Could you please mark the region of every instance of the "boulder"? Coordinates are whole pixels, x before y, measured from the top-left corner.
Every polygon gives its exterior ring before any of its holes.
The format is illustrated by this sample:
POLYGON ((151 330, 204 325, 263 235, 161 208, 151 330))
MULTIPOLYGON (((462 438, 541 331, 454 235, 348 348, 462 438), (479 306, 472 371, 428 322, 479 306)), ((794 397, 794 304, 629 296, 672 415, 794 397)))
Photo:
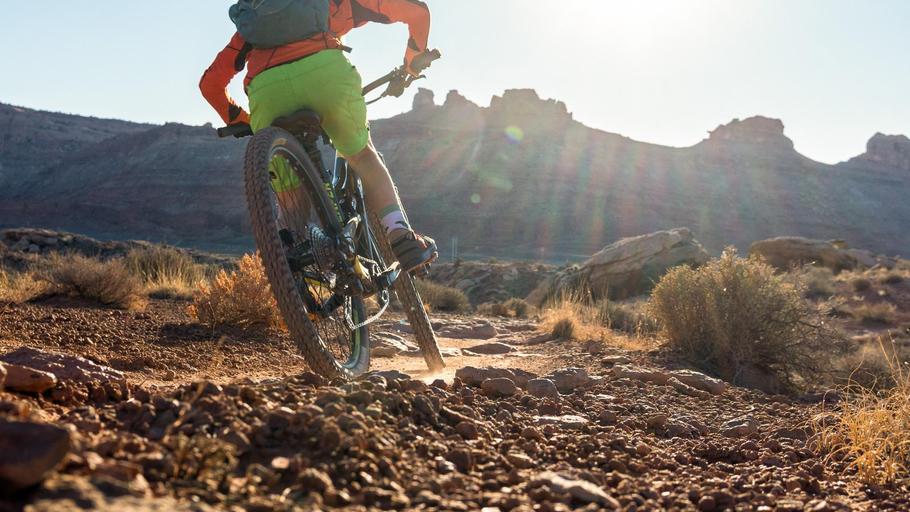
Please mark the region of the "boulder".
POLYGON ((419 350, 409 343, 403 338, 397 335, 390 333, 378 333, 371 338, 371 356, 379 358, 387 358, 394 357, 403 353, 413 352, 419 350))
POLYGON ((478 345, 464 349, 465 352, 481 355, 500 355, 507 354, 514 351, 513 347, 507 344, 498 342, 491 342, 478 345))
POLYGON ((595 299, 605 298, 620 300, 647 293, 653 286, 669 269, 681 265, 699 266, 709 261, 709 254, 687 228, 679 228, 620 240, 604 248, 579 267, 573 267, 559 273, 550 281, 547 293, 535 292, 532 296, 536 303, 555 296, 580 290, 590 290, 595 299))
POLYGON ((43 480, 46 474, 60 463, 70 450, 70 436, 66 430, 52 425, 22 422, 0 422, 0 489, 8 492, 31 486, 43 480))
POLYGON ((799 237, 780 237, 757 242, 752 245, 749 252, 750 256, 760 257, 776 268, 782 271, 787 271, 795 267, 810 264, 831 269, 836 272, 858 268, 859 263, 856 257, 850 254, 849 250, 837 242, 816 240, 799 237))
POLYGON ((690 370, 679 370, 670 372, 670 376, 687 385, 693 388, 710 393, 714 395, 720 395, 724 393, 728 387, 727 383, 719 379, 711 377, 699 372, 690 370))
POLYGON ((485 340, 495 338, 498 333, 497 329, 488 321, 484 321, 473 324, 457 324, 445 326, 436 333, 441 337, 456 339, 476 339, 485 340))
MULTIPOLYGON (((6 363, 8 368, 15 365, 46 374, 42 381, 43 390, 54 388, 49 396, 53 401, 66 402, 78 399, 84 400, 90 398, 97 403, 111 399, 115 401, 128 398, 130 391, 126 379, 122 373, 80 357, 50 353, 27 347, 23 347, 13 352, 0 356, 0 361, 6 363), (57 378, 52 385, 46 375, 57 378)), ((42 392, 34 389, 26 391, 42 392)))
POLYGON ((517 392, 518 388, 514 382, 508 378, 503 377, 499 378, 493 378, 484 380, 481 384, 481 389, 486 396, 494 398, 514 396, 517 392))
POLYGON ((585 369, 581 368, 565 368, 554 371, 546 377, 552 381, 561 393, 570 394, 577 388, 585 386, 592 380, 585 369))
POLYGON ((14 351, 0 356, 0 361, 12 365, 17 365, 53 374, 61 381, 71 382, 81 384, 89 384, 95 382, 112 382, 125 385, 126 379, 122 373, 111 368, 103 366, 81 357, 49 353, 29 347, 24 347, 14 351))
POLYGON ((57 379, 54 374, 14 364, 6 364, 6 374, 4 382, 4 387, 10 390, 23 393, 42 393, 54 387, 57 383, 57 379))
POLYGON ((535 378, 537 379, 532 379, 527 382, 527 392, 531 395, 538 398, 558 398, 559 394, 558 388, 552 380, 545 378, 535 378))
POLYGON ((667 385, 670 379, 670 375, 662 371, 633 366, 615 365, 613 369, 614 376, 618 379, 625 378, 645 382, 649 382, 660 385, 667 385))
POLYGON ((477 387, 481 386, 482 382, 488 379, 505 378, 510 380, 514 383, 516 378, 515 374, 509 369, 495 368, 490 367, 486 368, 479 368, 467 366, 456 370, 455 376, 466 384, 477 387))

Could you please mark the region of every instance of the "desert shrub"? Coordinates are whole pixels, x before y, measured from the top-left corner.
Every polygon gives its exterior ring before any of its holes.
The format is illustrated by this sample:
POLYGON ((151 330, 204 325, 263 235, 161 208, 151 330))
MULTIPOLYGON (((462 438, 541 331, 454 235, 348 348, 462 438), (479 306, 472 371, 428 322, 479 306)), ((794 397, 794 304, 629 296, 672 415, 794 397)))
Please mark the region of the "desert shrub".
POLYGON ((201 282, 194 296, 193 302, 187 309, 188 314, 194 319, 213 328, 228 326, 246 329, 257 328, 284 328, 284 323, 273 294, 261 260, 258 255, 245 255, 239 260, 237 270, 229 272, 221 269, 211 282, 201 282))
POLYGON ((517 298, 511 298, 506 301, 501 303, 493 302, 484 303, 476 307, 477 313, 481 315, 501 317, 507 318, 511 317, 518 318, 528 318, 534 308, 524 300, 517 298))
POLYGON ((852 316, 867 326, 888 325, 894 324, 896 317, 896 306, 890 303, 885 302, 873 303, 863 303, 857 306, 852 307, 851 312, 852 316))
POLYGON ((809 266, 797 277, 805 284, 805 294, 806 298, 815 299, 821 299, 830 297, 836 293, 834 282, 834 275, 831 269, 813 266, 809 266))
POLYGON ((888 367, 893 386, 888 389, 877 391, 852 384, 845 389, 846 400, 839 404, 836 413, 821 416, 815 425, 819 447, 828 452, 830 458, 841 459, 854 468, 861 479, 867 483, 887 484, 907 477, 910 463, 910 412, 910 374, 892 352, 883 347, 881 355, 888 367))
POLYGON ((508 313, 517 318, 528 318, 533 309, 529 303, 522 299, 518 298, 512 298, 503 303, 503 305, 508 313))
POLYGON ((509 317, 509 312, 503 303, 493 302, 487 302, 481 304, 476 307, 476 312, 480 315, 484 316, 503 317, 509 317))
POLYGON ((605 300, 597 303, 599 315, 599 321, 612 329, 625 332, 629 334, 643 336, 655 334, 661 329, 659 323, 642 304, 626 304, 605 300))
POLYGON ((470 302, 465 293, 458 289, 446 286, 426 280, 417 280, 417 289, 424 304, 436 311, 459 313, 470 310, 470 302))
POLYGON ((127 268, 122 259, 104 261, 75 254, 51 256, 39 272, 39 278, 47 284, 47 293, 86 299, 108 306, 124 309, 136 309, 144 306, 143 286, 139 279, 127 268))
POLYGON ((826 325, 809 303, 803 299, 803 289, 784 276, 776 275, 773 268, 758 260, 740 258, 729 248, 721 257, 698 269, 678 266, 663 277, 654 290, 649 308, 660 323, 669 345, 702 369, 733 382, 771 389, 793 388, 820 374, 844 345, 841 336, 826 325))
POLYGON ((858 292, 862 292, 867 291, 872 288, 872 282, 868 278, 860 276, 861 277, 856 277, 851 280, 850 283, 854 291, 858 292))
POLYGON ((153 298, 170 298, 187 299, 192 298, 194 291, 202 280, 206 278, 206 267, 196 263, 190 255, 173 248, 156 246, 131 250, 126 256, 124 260, 128 268, 143 280, 146 286, 148 294, 153 298))
POLYGON ((46 291, 47 283, 35 278, 34 274, 27 272, 19 272, 0 268, 0 303, 11 303, 20 304, 31 300, 41 295, 46 291))

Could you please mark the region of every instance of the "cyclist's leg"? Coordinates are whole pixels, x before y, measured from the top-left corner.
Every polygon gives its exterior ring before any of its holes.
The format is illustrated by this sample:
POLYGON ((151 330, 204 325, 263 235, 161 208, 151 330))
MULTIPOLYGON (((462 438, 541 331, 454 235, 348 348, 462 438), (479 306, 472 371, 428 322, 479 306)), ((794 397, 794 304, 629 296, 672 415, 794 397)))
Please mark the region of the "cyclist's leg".
POLYGON ((370 139, 366 105, 362 93, 362 81, 359 73, 340 51, 334 55, 336 60, 334 64, 318 71, 323 75, 312 90, 318 91, 315 107, 323 119, 323 126, 341 155, 345 158, 361 179, 368 202, 378 215, 387 220, 383 224, 390 233, 394 231, 407 232, 410 228, 403 214, 399 198, 390 174, 375 149, 370 139))

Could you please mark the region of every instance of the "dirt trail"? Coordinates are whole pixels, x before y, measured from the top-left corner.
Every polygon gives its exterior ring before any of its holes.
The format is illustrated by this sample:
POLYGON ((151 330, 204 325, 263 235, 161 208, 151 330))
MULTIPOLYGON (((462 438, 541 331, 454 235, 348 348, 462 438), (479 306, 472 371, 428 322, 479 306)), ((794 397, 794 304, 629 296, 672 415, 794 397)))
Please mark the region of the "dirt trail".
MULTIPOLYGON (((16 305, 0 312, 0 353, 28 344, 53 352, 80 355, 126 373, 125 391, 104 387, 101 393, 28 395, 0 393, 0 416, 7 420, 28 419, 61 425, 71 433, 71 449, 58 470, 38 486, 0 500, 0 510, 76 510, 105 507, 132 510, 483 510, 487 511, 630 510, 908 510, 910 497, 903 489, 863 486, 840 461, 827 461, 814 451, 808 422, 820 412, 819 405, 732 387, 698 374, 672 372, 661 355, 578 342, 546 341, 529 322, 434 315, 449 365, 443 373, 430 375, 420 357, 408 351, 407 327, 394 315, 375 327, 377 346, 401 346, 403 353, 374 359, 375 374, 357 383, 328 382, 308 372, 287 338, 206 332, 188 322, 179 303, 154 302, 147 313, 119 313, 73 304, 16 305)), ((0 454, 0 480, 5 462, 0 454)))

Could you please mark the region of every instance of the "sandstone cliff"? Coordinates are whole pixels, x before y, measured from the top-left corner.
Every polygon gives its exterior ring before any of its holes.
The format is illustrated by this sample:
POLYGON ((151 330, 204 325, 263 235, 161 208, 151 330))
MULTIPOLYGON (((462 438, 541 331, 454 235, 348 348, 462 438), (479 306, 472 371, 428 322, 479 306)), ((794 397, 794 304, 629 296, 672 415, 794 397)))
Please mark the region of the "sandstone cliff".
MULTIPOLYGON (((715 128, 703 142, 688 148, 673 148, 639 142, 578 123, 563 102, 541 99, 533 90, 508 90, 484 108, 451 91, 440 106, 429 90, 419 93, 412 111, 373 123, 373 137, 389 163, 417 227, 435 235, 448 256, 455 236, 462 256, 491 255, 554 261, 579 260, 617 239, 687 225, 711 253, 731 243, 745 249, 755 240, 790 235, 821 239, 838 238, 879 253, 910 254, 910 242, 905 235, 910 226, 910 154, 907 137, 875 135, 866 154, 834 167, 815 162, 797 153, 781 121, 755 116, 715 128)), ((154 126, 94 119, 1 106, 0 117, 0 226, 38 226, 89 233, 104 238, 145 238, 221 250, 250 248, 241 180, 243 141, 216 139, 212 127, 154 126)))

